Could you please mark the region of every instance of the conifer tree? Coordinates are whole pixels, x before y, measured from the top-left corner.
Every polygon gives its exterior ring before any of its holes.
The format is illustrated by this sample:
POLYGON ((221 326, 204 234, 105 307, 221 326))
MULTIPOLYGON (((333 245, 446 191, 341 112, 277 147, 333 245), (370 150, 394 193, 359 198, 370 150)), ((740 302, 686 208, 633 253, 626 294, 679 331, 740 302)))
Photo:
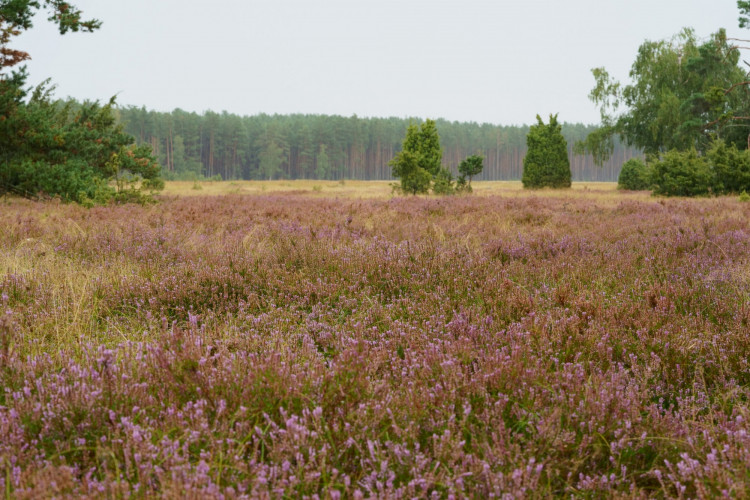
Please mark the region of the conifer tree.
POLYGON ((557 115, 550 115, 549 124, 545 124, 537 114, 537 124, 530 127, 527 137, 527 153, 523 162, 523 168, 522 181, 524 188, 540 188, 545 187, 562 188, 571 186, 571 173, 566 141, 561 132, 562 127, 557 120, 557 115))
POLYGON ((430 189, 432 180, 442 174, 442 151, 435 121, 427 120, 419 127, 413 123, 409 125, 403 142, 402 151, 398 153, 390 163, 393 176, 400 179, 399 188, 402 192, 412 194, 427 193, 430 189))
POLYGON ((32 19, 37 10, 44 6, 52 15, 47 19, 57 24, 60 34, 64 34, 70 31, 75 32, 91 32, 101 27, 101 22, 95 19, 83 20, 81 11, 65 0, 0 0, 0 69, 13 66, 31 57, 27 52, 9 47, 10 40, 33 26, 32 19))
POLYGON ((484 166, 483 164, 484 160, 483 156, 479 155, 471 155, 460 162, 458 168, 460 176, 459 181, 463 184, 468 181, 468 190, 471 191, 471 179, 472 177, 481 173, 484 166))
POLYGON ((85 204, 104 203, 112 199, 127 200, 142 200, 141 191, 163 187, 159 167, 148 146, 135 146, 133 137, 125 133, 122 125, 117 123, 113 99, 105 106, 95 102, 62 104, 51 99, 51 88, 46 82, 30 92, 25 86, 27 75, 24 67, 9 74, 1 72, 29 58, 29 53, 9 47, 11 39, 31 27, 34 13, 43 7, 51 13, 49 20, 57 24, 61 35, 71 31, 92 32, 102 24, 96 20, 83 20, 81 11, 64 0, 0 0, 0 118, 0 193, 11 192, 28 197, 36 197, 39 193, 85 204))

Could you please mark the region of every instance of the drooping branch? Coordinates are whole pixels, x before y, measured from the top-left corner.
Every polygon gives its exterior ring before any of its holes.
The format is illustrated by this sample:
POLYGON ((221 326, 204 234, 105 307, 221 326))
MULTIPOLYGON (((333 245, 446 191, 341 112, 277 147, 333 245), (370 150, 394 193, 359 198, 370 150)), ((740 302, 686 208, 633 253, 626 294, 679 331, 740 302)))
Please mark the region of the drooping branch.
POLYGON ((46 0, 45 4, 52 9, 52 15, 47 19, 58 25, 60 33, 65 35, 68 31, 79 32, 92 32, 101 27, 101 22, 95 19, 85 20, 81 20, 82 11, 64 0, 46 0))
POLYGON ((20 34, 20 30, 13 25, 7 23, 0 19, 0 68, 10 67, 30 58, 30 55, 26 52, 10 48, 7 46, 13 36, 20 34))
MULTIPOLYGON (((8 46, 12 38, 17 36, 22 32, 32 27, 33 16, 41 6, 39 1, 16 1, 0 0, 0 69, 14 66, 23 61, 30 59, 30 55, 25 51, 13 49, 8 46)), ((44 6, 49 10, 50 16, 48 20, 57 24, 60 33, 64 34, 70 31, 75 32, 93 32, 101 26, 101 22, 95 19, 83 20, 81 10, 64 0, 44 0, 44 6)))

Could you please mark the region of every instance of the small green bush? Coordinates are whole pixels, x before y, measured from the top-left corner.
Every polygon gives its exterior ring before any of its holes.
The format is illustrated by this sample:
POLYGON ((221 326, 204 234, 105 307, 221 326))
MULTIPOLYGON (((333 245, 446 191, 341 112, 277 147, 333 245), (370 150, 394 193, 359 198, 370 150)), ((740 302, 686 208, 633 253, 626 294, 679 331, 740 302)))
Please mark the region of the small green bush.
POLYGON ((669 196, 692 196, 734 194, 750 191, 750 152, 746 150, 739 150, 735 144, 727 145, 722 139, 715 139, 704 155, 700 156, 695 150, 687 151, 669 151, 653 164, 649 178, 654 188, 654 193, 669 196))
POLYGON ((618 178, 618 189, 631 190, 648 190, 651 186, 649 178, 649 171, 648 167, 644 161, 638 158, 631 158, 623 164, 622 169, 618 178))
POLYGON ((747 150, 741 151, 733 144, 729 146, 722 140, 715 140, 709 149, 706 154, 707 159, 713 170, 714 177, 713 182, 713 190, 716 194, 733 193, 740 193, 744 191, 750 190, 750 154, 747 150))
POLYGON ((457 177, 455 191, 458 193, 466 193, 468 194, 473 192, 472 186, 467 181, 466 177, 462 176, 457 177))
POLYGON ((449 195, 454 194, 456 190, 453 183, 453 174, 446 168, 442 166, 435 177, 433 188, 433 193, 439 195, 449 195))
POLYGON ((714 174, 706 157, 699 156, 696 149, 686 151, 679 151, 675 150, 665 153, 660 160, 654 163, 651 178, 654 189, 654 194, 669 196, 704 196, 712 193, 714 185, 714 174))

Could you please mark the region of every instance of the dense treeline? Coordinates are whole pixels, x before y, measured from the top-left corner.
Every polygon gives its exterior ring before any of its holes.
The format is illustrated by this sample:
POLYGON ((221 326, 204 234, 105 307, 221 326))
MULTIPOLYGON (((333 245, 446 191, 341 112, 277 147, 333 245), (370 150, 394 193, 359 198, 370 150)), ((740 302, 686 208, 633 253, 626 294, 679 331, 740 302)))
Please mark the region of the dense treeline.
MULTIPOLYGON (((408 125, 416 120, 397 118, 369 118, 316 115, 261 115, 242 117, 224 112, 191 113, 178 109, 170 113, 149 111, 144 108, 130 107, 120 110, 125 129, 141 143, 150 144, 163 165, 165 178, 220 177, 224 179, 276 179, 280 178, 361 179, 381 180, 392 179, 389 162, 399 150, 408 125)), ((436 120, 443 150, 443 164, 457 174, 457 164, 469 155, 479 154, 485 157, 485 168, 477 180, 521 179, 528 126, 504 126, 436 120)), ((616 181, 622 164, 640 152, 617 143, 611 159, 602 167, 596 166, 590 156, 577 156, 569 149, 573 180, 616 181)), ((595 127, 578 124, 564 124, 562 131, 570 145, 585 138, 595 127)))

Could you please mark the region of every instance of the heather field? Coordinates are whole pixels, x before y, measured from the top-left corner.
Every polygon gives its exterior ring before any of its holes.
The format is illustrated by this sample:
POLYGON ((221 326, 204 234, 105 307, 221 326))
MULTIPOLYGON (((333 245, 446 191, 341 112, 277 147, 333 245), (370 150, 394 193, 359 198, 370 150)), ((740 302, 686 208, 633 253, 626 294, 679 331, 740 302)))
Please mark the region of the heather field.
POLYGON ((474 197, 390 197, 388 183, 373 185, 377 195, 362 197, 367 188, 330 182, 320 184, 171 184, 158 205, 94 207, 0 199, 0 492, 9 498, 344 498, 689 497, 750 497, 750 204, 733 199, 661 199, 589 185, 561 192, 523 192, 516 187, 477 184, 474 197))

